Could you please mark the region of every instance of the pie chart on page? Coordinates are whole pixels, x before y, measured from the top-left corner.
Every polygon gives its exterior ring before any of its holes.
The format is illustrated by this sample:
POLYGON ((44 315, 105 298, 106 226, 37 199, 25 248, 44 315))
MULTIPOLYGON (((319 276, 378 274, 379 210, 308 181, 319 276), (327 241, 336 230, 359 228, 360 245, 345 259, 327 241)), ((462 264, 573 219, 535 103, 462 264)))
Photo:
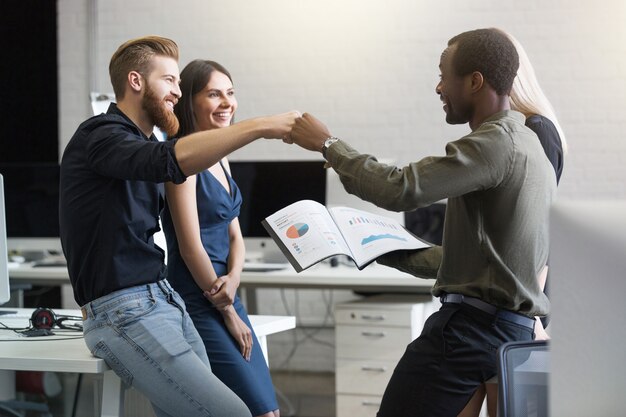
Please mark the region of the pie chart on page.
POLYGON ((287 229, 286 234, 287 238, 295 239, 303 236, 308 232, 309 228, 308 224, 304 223, 295 223, 287 229))

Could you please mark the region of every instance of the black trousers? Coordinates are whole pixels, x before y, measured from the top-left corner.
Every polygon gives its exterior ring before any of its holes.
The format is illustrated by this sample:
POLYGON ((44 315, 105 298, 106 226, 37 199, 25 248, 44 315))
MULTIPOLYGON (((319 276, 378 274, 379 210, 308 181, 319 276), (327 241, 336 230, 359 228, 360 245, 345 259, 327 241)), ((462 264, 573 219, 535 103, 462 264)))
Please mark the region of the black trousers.
POLYGON ((480 384, 497 374, 496 353, 499 346, 508 341, 533 340, 533 329, 504 320, 465 304, 444 303, 440 310, 429 317, 420 336, 407 346, 406 350, 396 367, 384 394, 379 412, 377 417, 456 417, 465 406, 480 384))

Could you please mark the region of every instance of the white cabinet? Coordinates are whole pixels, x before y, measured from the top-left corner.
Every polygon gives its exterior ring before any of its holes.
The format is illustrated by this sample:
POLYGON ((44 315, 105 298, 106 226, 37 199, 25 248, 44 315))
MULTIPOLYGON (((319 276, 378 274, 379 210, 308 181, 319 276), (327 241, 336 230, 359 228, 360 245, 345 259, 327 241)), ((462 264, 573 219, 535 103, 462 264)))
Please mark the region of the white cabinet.
POLYGON ((365 298, 361 300, 337 304, 335 308, 336 356, 336 399, 337 417, 375 416, 379 408, 382 396, 395 367, 409 343, 418 336, 427 317, 441 306, 439 302, 429 295, 379 295, 365 298))

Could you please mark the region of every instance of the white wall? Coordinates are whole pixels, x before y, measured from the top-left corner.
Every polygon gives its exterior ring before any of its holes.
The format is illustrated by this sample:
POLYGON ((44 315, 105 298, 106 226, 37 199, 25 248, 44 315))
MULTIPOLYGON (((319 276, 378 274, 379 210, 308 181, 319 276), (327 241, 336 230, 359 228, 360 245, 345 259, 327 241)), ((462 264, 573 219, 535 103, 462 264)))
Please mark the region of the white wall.
MULTIPOLYGON (((193 58, 211 58, 224 64, 233 73, 240 104, 239 119, 293 109, 312 112, 326 122, 334 133, 354 143, 360 150, 406 162, 430 154, 441 154, 445 143, 460 136, 468 128, 446 126, 441 105, 433 90, 438 78, 438 57, 452 35, 476 27, 498 26, 509 30, 524 43, 543 85, 557 111, 571 147, 560 189, 561 196, 591 198, 625 196, 626 142, 621 137, 626 121, 626 4, 620 0, 597 2, 574 0, 507 2, 492 0, 458 1, 390 0, 378 3, 359 0, 300 0, 228 1, 186 0, 173 2, 158 0, 59 0, 60 132, 62 149, 79 123, 90 114, 87 97, 92 81, 88 72, 90 50, 96 55, 92 76, 98 89, 109 92, 108 62, 113 51, 128 38, 154 33, 174 38, 181 47, 181 68, 193 58), (91 9, 95 10, 93 46, 88 50, 87 20, 91 9)), ((242 157, 302 156, 304 151, 281 144, 261 141, 236 153, 242 157)))
MULTIPOLYGON (((570 0, 504 2, 497 0, 454 1, 396 0, 379 1, 347 0, 297 0, 231 1, 187 0, 173 2, 161 0, 58 0, 59 28, 60 137, 62 150, 79 123, 91 114, 87 97, 90 90, 110 91, 107 66, 112 52, 126 39, 153 33, 176 39, 181 49, 181 68, 195 57, 217 60, 232 72, 239 101, 238 119, 295 109, 311 112, 326 122, 334 134, 347 140, 362 151, 396 160, 400 164, 432 154, 444 154, 444 144, 468 132, 467 126, 446 126, 439 98, 433 92, 438 79, 438 59, 449 38, 465 30, 496 25, 511 32, 525 45, 543 86, 555 106, 570 146, 560 187, 560 198, 624 198, 626 194, 626 142, 621 136, 626 129, 626 3, 620 0, 597 2, 570 0)), ((273 158, 308 157, 305 151, 276 142, 259 141, 235 153, 239 158, 273 158)), ((324 354, 321 367, 333 365, 324 354)), ((319 311, 303 313, 319 316, 319 311)))

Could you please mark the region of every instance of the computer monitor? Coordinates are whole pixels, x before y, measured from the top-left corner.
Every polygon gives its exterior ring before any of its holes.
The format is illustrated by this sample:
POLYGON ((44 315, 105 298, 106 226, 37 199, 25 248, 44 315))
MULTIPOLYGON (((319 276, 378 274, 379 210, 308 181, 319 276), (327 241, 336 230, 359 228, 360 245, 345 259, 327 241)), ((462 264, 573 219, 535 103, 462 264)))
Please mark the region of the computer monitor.
POLYGON ((624 298, 626 291, 626 201, 558 201, 551 210, 550 225, 549 285, 552 310, 549 332, 551 336, 550 416, 613 416, 624 415, 626 383, 626 365, 624 349, 626 342, 626 327, 623 322, 626 315, 626 304, 624 298))
POLYGON ((3 177, 0 173, 0 306, 8 302, 10 298, 10 290, 8 268, 8 258, 7 253, 8 253, 6 241, 6 234, 5 205, 3 181, 3 177))
POLYGON ((440 202, 405 213, 405 227, 412 233, 420 238, 436 245, 441 245, 443 240, 443 229, 445 220, 446 202, 440 202))
POLYGON ((0 172, 4 178, 7 242, 8 250, 18 252, 22 255, 36 260, 50 254, 62 253, 59 235, 59 185, 60 171, 58 163, 1 163, 0 172))
POLYGON ((324 161, 266 160, 254 160, 252 161, 230 161, 231 174, 241 190, 243 201, 239 217, 239 221, 246 246, 247 260, 263 262, 287 262, 284 256, 269 236, 261 223, 266 217, 294 202, 305 199, 313 200, 326 205, 326 170, 324 166, 324 161))

